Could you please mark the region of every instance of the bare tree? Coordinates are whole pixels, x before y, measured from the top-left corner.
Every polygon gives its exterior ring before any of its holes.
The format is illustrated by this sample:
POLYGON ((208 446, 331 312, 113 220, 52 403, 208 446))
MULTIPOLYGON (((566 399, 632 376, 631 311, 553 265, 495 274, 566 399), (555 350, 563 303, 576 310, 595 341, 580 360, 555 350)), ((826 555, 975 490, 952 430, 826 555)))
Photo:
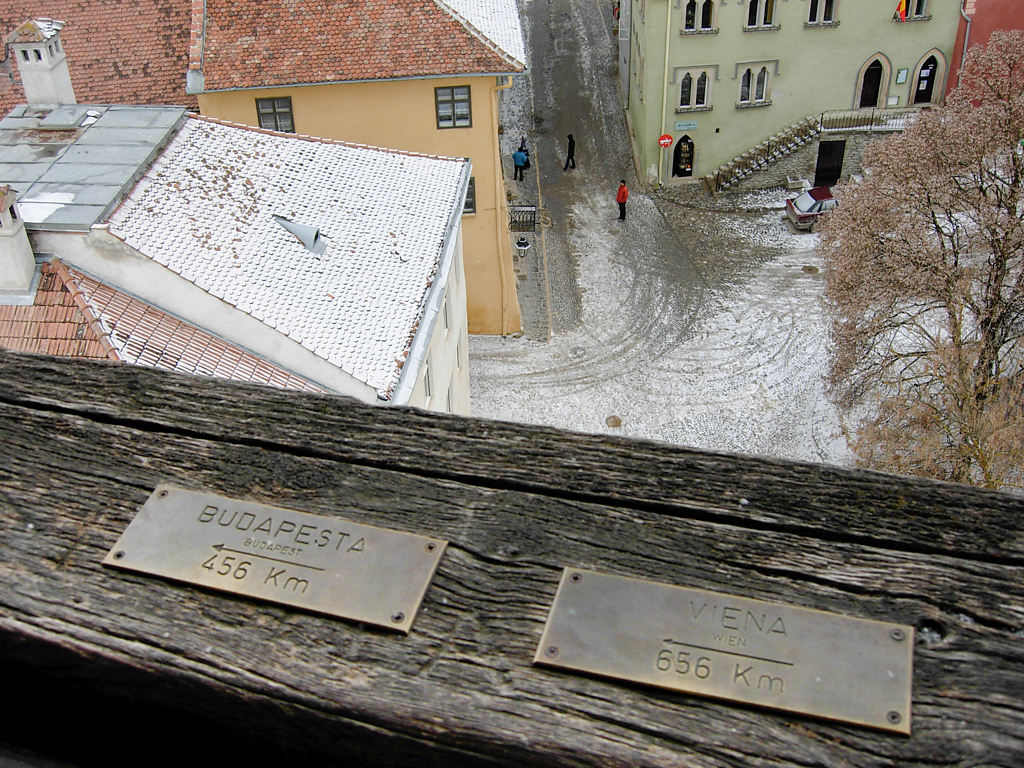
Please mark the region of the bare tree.
POLYGON ((865 466, 992 487, 1024 487, 1024 269, 1024 157, 1024 34, 995 33, 987 47, 972 49, 958 87, 944 108, 922 111, 903 132, 867 147, 863 180, 838 186, 839 207, 820 225, 821 249, 827 270, 826 302, 829 310, 831 352, 828 389, 852 426, 854 451, 865 466))

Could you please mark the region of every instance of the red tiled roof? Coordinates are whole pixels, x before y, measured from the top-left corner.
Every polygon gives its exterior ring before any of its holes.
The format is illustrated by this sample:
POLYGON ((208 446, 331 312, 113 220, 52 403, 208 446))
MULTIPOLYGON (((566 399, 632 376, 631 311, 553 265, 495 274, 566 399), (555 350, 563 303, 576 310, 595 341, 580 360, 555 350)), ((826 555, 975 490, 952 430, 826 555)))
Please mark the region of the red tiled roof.
POLYGON ((0 306, 0 348, 65 357, 120 360, 128 363, 161 369, 271 385, 287 389, 325 393, 322 388, 218 338, 54 260, 43 264, 34 304, 29 306, 0 306))
POLYGON ((271 384, 282 388, 316 392, 327 391, 315 385, 196 327, 167 314, 149 304, 58 263, 57 268, 68 275, 68 279, 83 296, 105 328, 109 329, 109 338, 122 360, 133 364, 174 371, 234 380, 271 384))
POLYGON ((203 40, 202 0, 193 0, 193 26, 190 69, 203 72, 206 91, 293 84, 520 71, 524 65, 499 52, 432 0, 292 0, 287 3, 270 3, 257 0, 206 0, 205 36, 203 40))
MULTIPOLYGON (((191 17, 187 0, 134 0, 130 3, 101 0, 4 0, 0 5, 0 37, 4 38, 26 21, 36 17, 47 16, 66 22, 61 34, 76 98, 81 103, 172 104, 197 107, 197 99, 184 93, 191 17)), ((14 105, 25 101, 16 62, 10 57, 0 64, 0 115, 6 114, 14 105)))
POLYGON ((102 329, 79 295, 69 287, 54 265, 47 263, 42 265, 42 272, 34 304, 22 306, 0 305, 0 347, 16 351, 93 359, 119 359, 108 339, 103 336, 102 329))

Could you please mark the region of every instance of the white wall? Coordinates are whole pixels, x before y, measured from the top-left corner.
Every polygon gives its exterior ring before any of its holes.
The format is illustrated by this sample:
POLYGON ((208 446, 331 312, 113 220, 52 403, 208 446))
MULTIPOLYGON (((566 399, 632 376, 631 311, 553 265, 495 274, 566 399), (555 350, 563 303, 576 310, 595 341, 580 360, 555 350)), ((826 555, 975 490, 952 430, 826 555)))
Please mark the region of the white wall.
POLYGON ((371 404, 379 403, 376 390, 308 350, 278 331, 210 294, 131 248, 108 232, 106 225, 96 225, 89 234, 66 232, 40 232, 32 234, 36 252, 53 255, 100 280, 143 300, 169 313, 219 336, 273 363, 334 392, 352 396, 371 404))
POLYGON ((425 359, 416 373, 415 383, 407 404, 424 409, 466 415, 470 413, 468 350, 468 328, 466 302, 466 284, 463 266, 461 227, 455 243, 455 249, 445 284, 444 297, 434 319, 425 359), (426 378, 430 377, 429 394, 426 378))

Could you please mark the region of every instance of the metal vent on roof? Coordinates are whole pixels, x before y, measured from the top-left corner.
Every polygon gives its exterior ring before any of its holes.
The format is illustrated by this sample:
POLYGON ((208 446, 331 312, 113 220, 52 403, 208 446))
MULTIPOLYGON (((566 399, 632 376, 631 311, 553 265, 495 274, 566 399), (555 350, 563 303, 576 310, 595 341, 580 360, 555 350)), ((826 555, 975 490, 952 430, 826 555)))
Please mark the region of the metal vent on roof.
POLYGON ((273 217, 281 227, 290 233, 309 250, 316 254, 323 254, 326 250, 327 246, 327 242, 321 235, 319 228, 295 222, 283 216, 277 215, 273 215, 273 217))

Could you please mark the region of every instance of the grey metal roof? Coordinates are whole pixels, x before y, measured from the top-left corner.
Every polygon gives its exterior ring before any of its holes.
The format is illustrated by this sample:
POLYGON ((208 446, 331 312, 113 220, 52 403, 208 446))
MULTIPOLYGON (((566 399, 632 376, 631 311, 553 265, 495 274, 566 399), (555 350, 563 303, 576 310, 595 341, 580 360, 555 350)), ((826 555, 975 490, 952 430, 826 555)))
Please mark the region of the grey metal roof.
POLYGON ((173 136, 186 114, 184 107, 115 105, 67 105, 59 106, 19 105, 0 121, 0 185, 9 184, 17 193, 19 210, 28 229, 85 231, 111 211, 150 165, 160 151, 173 136))

